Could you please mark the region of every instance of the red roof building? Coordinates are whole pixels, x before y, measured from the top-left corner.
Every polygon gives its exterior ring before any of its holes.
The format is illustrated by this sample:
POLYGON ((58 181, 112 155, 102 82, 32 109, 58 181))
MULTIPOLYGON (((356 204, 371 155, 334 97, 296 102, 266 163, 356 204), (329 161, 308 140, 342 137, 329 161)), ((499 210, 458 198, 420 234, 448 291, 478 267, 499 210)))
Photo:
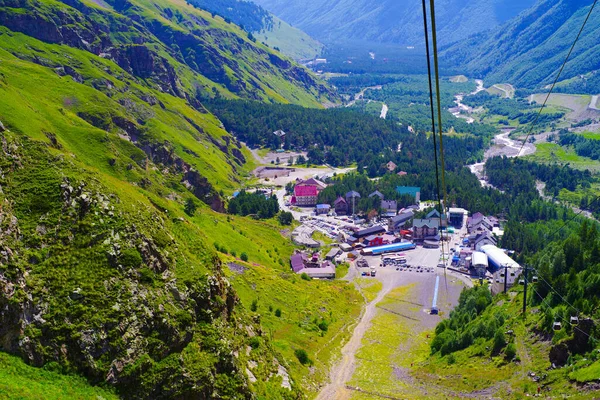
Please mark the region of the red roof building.
POLYGON ((317 202, 318 191, 316 186, 312 186, 296 185, 294 188, 294 192, 293 203, 298 206, 316 206, 317 202))

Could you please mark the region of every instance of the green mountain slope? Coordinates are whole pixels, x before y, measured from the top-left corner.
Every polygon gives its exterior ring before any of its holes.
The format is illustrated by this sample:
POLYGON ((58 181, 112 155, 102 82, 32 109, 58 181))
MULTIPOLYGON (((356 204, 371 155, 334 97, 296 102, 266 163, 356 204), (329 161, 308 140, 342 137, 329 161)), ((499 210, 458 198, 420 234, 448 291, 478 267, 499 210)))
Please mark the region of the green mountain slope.
MULTIPOLYGON (((302 0, 254 0, 259 4, 279 17, 326 44, 335 43, 352 43, 357 41, 385 43, 394 43, 402 46, 423 44, 423 28, 421 4, 418 0, 405 1, 385 0, 377 2, 366 0, 320 0, 307 2, 302 0)), ((490 29, 508 20, 534 3, 533 0, 520 1, 480 0, 475 1, 455 0, 436 2, 440 43, 450 43, 463 39, 472 34, 490 29)))
MULTIPOLYGON (((542 1, 514 19, 490 33, 485 33, 444 49, 443 56, 449 63, 462 66, 466 73, 487 78, 490 84, 495 83, 508 82, 523 87, 534 87, 552 83, 589 10, 591 1, 577 0, 562 0, 558 2, 552 1, 542 1)), ((600 14, 595 10, 592 14, 585 29, 564 70, 562 78, 567 79, 596 70, 600 68, 600 51, 597 45, 597 39, 600 34, 600 14)))
MULTIPOLYGON (((294 350, 304 347, 317 367, 327 364, 328 358, 314 355, 359 311, 355 292, 343 284, 320 285, 290 276, 285 260, 293 250, 274 223, 226 216, 212 210, 223 210, 225 200, 253 166, 249 153, 201 103, 209 97, 240 98, 318 106, 321 100, 332 98, 328 87, 286 58, 248 38, 239 28, 178 1, 92 2, 18 1, 0 1, 0 350, 16 355, 36 367, 50 364, 51 370, 83 375, 91 383, 112 386, 124 398, 297 398, 315 380, 294 356, 294 350), (277 303, 286 319, 265 318, 274 338, 264 333, 260 314, 267 310, 251 311, 252 287, 260 280, 272 293, 284 286, 286 296, 277 303), (222 262, 233 261, 252 272, 231 284, 222 262), (249 263, 215 251, 216 240, 231 251, 248 254, 249 263), (328 319, 333 333, 314 334, 320 330, 310 321, 328 319), (310 295, 316 306, 304 307, 288 300, 310 295), (282 387, 282 371, 290 374, 290 389, 282 387), (184 213, 185 204, 195 204, 197 212, 184 213), (288 338, 280 330, 295 332, 288 338)), ((12 357, 1 356, 0 369, 15 372, 8 378, 0 374, 0 397, 46 398, 44 391, 56 393, 70 378, 45 379, 23 391, 29 375, 12 357)), ((73 379, 73 390, 64 392, 67 397, 103 395, 101 390, 87 389, 79 379, 73 379)))
POLYGON ((206 10, 215 15, 219 15, 225 19, 230 20, 255 36, 259 40, 295 59, 303 59, 317 57, 324 46, 299 29, 291 27, 288 23, 276 17, 261 7, 249 1, 227 0, 190 0, 189 3, 196 7, 206 10))

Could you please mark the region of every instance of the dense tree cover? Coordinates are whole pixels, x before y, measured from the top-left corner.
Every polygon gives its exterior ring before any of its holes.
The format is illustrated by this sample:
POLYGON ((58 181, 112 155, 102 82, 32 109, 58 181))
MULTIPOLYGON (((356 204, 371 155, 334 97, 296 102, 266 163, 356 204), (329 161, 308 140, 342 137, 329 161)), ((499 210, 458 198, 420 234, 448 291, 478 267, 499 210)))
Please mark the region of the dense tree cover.
POLYGON ((263 8, 250 1, 228 0, 185 0, 194 7, 209 11, 214 15, 222 16, 226 21, 230 21, 238 25, 248 32, 257 32, 264 29, 271 30, 273 23, 273 17, 263 8))
MULTIPOLYGON (((318 164, 323 162, 335 166, 344 166, 356 162, 361 170, 366 168, 371 178, 385 173, 384 165, 391 160, 398 165, 398 170, 417 173, 432 168, 433 140, 423 134, 413 134, 398 123, 359 113, 353 110, 340 108, 324 110, 303 108, 298 106, 242 101, 215 100, 206 104, 221 120, 227 129, 250 146, 267 146, 273 149, 281 148, 308 151, 309 161, 318 164), (283 140, 272 133, 280 128, 287 133, 283 140)), ((444 146, 447 168, 453 170, 460 168, 467 162, 482 158, 486 139, 479 137, 466 137, 445 137, 444 146)))
POLYGON ((353 95, 359 92, 364 88, 371 87, 393 83, 405 79, 406 75, 379 74, 368 73, 364 74, 353 74, 345 76, 338 76, 330 78, 328 81, 337 88, 339 93, 353 95))
MULTIPOLYGON (((364 99, 384 102, 389 106, 388 119, 396 120, 405 125, 411 126, 418 131, 424 132, 431 131, 431 113, 429 103, 428 83, 426 75, 395 75, 396 82, 385 85, 380 89, 372 89, 365 91, 364 99)), ((453 132, 461 134, 469 134, 481 137, 488 143, 491 138, 497 131, 495 127, 488 125, 477 123, 468 124, 465 119, 457 118, 447 110, 456 106, 454 96, 459 93, 471 93, 476 87, 475 82, 454 83, 444 78, 440 85, 442 112, 442 123, 444 132, 453 132)), ((364 109, 365 103, 358 102, 357 107, 364 109)))
MULTIPOLYGON (((365 93, 365 97, 374 100, 390 102, 398 102, 403 101, 407 105, 411 103, 429 105, 429 101, 428 80, 427 75, 398 75, 394 83, 387 84, 380 90, 369 90, 365 93)), ((443 108, 448 108, 456 106, 454 102, 454 96, 458 93, 469 93, 475 90, 476 86, 475 82, 471 80, 464 82, 451 82, 447 77, 440 81, 441 104, 443 108)))
POLYGON ((349 44, 342 47, 336 46, 327 46, 323 55, 327 60, 327 64, 319 65, 319 69, 328 72, 341 73, 354 75, 369 74, 427 74, 425 52, 418 50, 408 50, 400 48, 396 45, 378 45, 370 43, 369 45, 371 49, 376 55, 374 60, 361 42, 353 46, 349 44))
POLYGON ((587 157, 596 160, 600 160, 600 140, 588 139, 581 135, 576 134, 568 132, 564 130, 559 133, 559 144, 562 146, 573 146, 576 153, 580 156, 587 157))
MULTIPOLYGON (((534 256, 531 263, 540 280, 535 285, 535 292, 531 294, 531 302, 535 305, 543 304, 552 308, 554 314, 562 312, 560 317, 554 316, 553 320, 563 318, 567 318, 572 315, 600 317, 600 237, 597 223, 585 220, 575 229, 571 229, 569 236, 565 239, 552 243, 534 256)), ((543 328, 550 331, 552 325, 545 324, 543 328)))
MULTIPOLYGON (((500 312, 489 315, 484 318, 477 318, 492 303, 492 296, 489 290, 486 286, 476 286, 467 290, 463 290, 459 298, 459 303, 450 314, 449 318, 438 324, 435 331, 435 337, 430 346, 432 354, 439 353, 443 356, 470 346, 478 338, 491 339, 498 335, 498 332, 502 333, 503 338, 503 325, 507 317, 500 312)), ((500 349, 506 343, 498 343, 500 349)))
POLYGON ((242 190, 236 197, 230 200, 228 207, 228 212, 231 214, 235 214, 244 216, 249 215, 256 215, 260 218, 264 219, 267 218, 271 218, 279 212, 279 206, 276 196, 265 197, 265 194, 259 192, 249 193, 243 190, 242 190))
POLYGON ((514 195, 535 190, 535 180, 540 180, 546 184, 545 191, 547 195, 557 197, 561 189, 566 189, 570 191, 575 191, 578 187, 589 188, 593 178, 589 170, 582 171, 563 166, 541 164, 521 159, 515 159, 504 157, 492 157, 486 161, 485 168, 490 183, 502 190, 509 191, 514 195))
POLYGON ((578 76, 574 78, 569 81, 560 84, 555 87, 554 92, 565 93, 571 93, 584 94, 597 95, 600 91, 600 74, 595 70, 590 73, 590 74, 578 76))

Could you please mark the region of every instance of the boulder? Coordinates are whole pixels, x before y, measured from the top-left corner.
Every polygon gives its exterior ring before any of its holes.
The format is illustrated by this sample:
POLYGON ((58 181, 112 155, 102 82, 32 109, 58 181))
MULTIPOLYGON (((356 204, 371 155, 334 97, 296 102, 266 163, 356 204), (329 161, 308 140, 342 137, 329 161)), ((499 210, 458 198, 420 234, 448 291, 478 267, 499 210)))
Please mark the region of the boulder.
POLYGON ((4 126, 2 122, 0 120, 0 133, 3 132, 5 132, 7 130, 4 126))

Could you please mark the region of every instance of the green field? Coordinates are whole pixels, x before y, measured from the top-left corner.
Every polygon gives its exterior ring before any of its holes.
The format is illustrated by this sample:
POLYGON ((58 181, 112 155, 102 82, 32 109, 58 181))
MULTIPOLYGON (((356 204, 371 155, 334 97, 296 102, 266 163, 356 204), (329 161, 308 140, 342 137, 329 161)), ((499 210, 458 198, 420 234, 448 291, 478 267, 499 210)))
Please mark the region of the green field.
MULTIPOLYGON (((586 111, 592 97, 588 95, 582 95, 562 94, 552 93, 548 99, 546 106, 553 106, 572 111, 565 116, 569 119, 577 119, 581 113, 586 111)), ((543 104, 548 94, 540 93, 542 94, 535 94, 531 95, 530 100, 539 104, 543 104)))
POLYGON ((573 149, 564 148, 557 144, 553 143, 540 143, 536 145, 536 153, 526 156, 526 158, 535 161, 548 164, 553 164, 558 163, 563 164, 568 163, 570 167, 583 170, 588 169, 593 172, 597 172, 600 171, 600 162, 584 157, 578 156, 573 149))
POLYGON ((581 133, 581 135, 585 137, 587 139, 596 140, 600 140, 600 132, 593 132, 586 131, 581 133))
POLYGON ((108 400, 120 398, 111 391, 98 387, 94 387, 81 377, 72 375, 64 375, 58 372, 59 368, 55 365, 54 371, 50 366, 43 369, 30 366, 24 363, 20 358, 0 352, 0 400, 28 399, 35 400, 85 399, 108 400))

